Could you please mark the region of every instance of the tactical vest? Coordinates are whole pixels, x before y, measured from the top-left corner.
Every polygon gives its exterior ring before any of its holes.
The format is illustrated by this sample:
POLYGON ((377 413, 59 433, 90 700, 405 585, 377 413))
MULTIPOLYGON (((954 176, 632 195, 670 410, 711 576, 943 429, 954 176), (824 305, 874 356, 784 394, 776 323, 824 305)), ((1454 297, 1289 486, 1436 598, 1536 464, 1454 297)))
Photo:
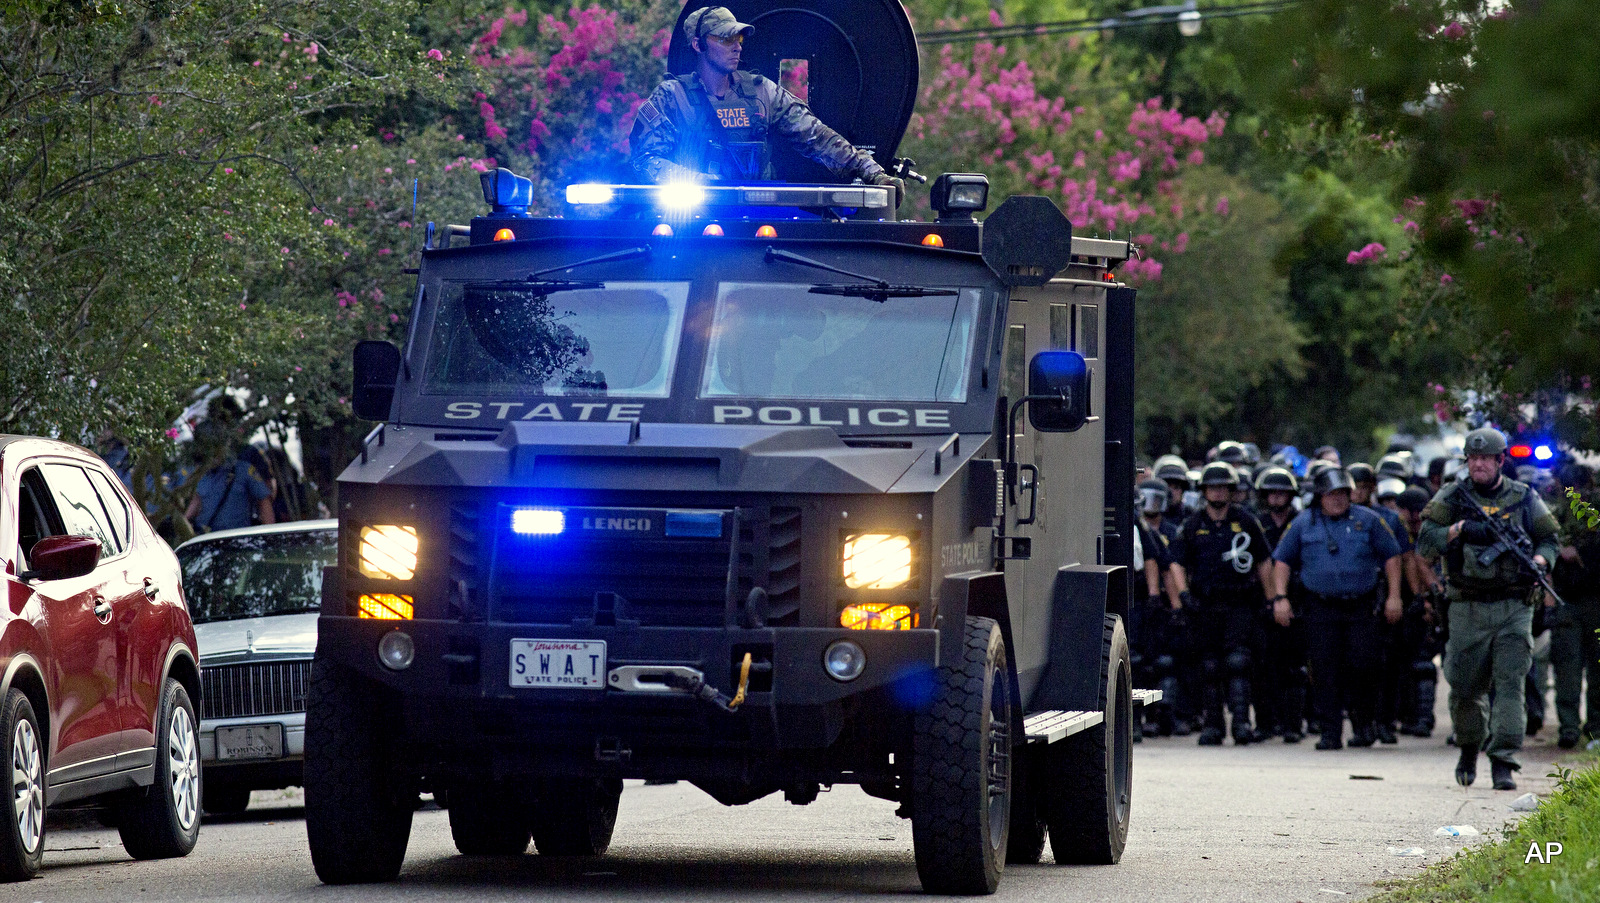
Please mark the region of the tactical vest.
MULTIPOLYGON (((1494 543, 1483 544, 1471 543, 1463 538, 1447 548, 1446 561, 1451 586, 1469 595, 1483 596, 1501 593, 1507 598, 1530 595, 1534 582, 1533 577, 1526 573, 1514 555, 1506 550, 1484 562, 1485 553, 1494 547, 1494 543)), ((1485 504, 1490 516, 1508 520, 1518 517, 1522 529, 1532 535, 1532 489, 1519 483, 1512 483, 1517 495, 1496 510, 1485 504)), ((1458 482, 1446 497, 1450 510, 1450 522, 1465 521, 1469 523, 1481 520, 1464 482, 1458 482)))
POLYGON ((735 181, 758 181, 772 178, 768 138, 767 105, 757 94, 758 75, 737 71, 731 81, 732 87, 723 99, 714 98, 702 87, 696 74, 679 76, 669 82, 683 122, 672 161, 716 179, 735 181))

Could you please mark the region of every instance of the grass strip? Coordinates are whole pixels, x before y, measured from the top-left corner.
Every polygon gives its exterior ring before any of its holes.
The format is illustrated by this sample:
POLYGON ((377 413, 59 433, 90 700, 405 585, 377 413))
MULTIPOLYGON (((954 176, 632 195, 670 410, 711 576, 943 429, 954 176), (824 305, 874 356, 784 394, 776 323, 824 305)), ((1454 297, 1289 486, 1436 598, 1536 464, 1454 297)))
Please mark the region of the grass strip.
POLYGON ((1431 865, 1421 875, 1378 882, 1382 892, 1368 899, 1368 903, 1459 903, 1466 900, 1492 903, 1563 903, 1600 898, 1600 757, 1587 756, 1573 768, 1556 767, 1557 790, 1517 824, 1505 828, 1504 840, 1464 849, 1450 859, 1431 865), (1552 849, 1550 843, 1561 843, 1561 851, 1544 862, 1530 853, 1535 843, 1541 856, 1552 849))

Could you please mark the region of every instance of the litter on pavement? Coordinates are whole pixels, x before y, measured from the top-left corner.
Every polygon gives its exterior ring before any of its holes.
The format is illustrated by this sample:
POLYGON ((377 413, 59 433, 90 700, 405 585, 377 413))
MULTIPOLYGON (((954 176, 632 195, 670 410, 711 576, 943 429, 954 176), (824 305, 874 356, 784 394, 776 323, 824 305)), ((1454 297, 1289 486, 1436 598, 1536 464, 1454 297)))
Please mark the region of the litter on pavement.
POLYGON ((1435 832, 1435 836, 1448 837, 1478 836, 1482 833, 1473 826, 1469 825, 1449 825, 1438 828, 1435 832))
POLYGON ((1425 856, 1425 850, 1418 847, 1399 848, 1391 846, 1387 848, 1389 854, 1396 857, 1413 858, 1421 857, 1425 856))
POLYGON ((1535 811, 1539 803, 1538 797, 1534 793, 1530 792, 1522 795, 1512 802, 1509 807, 1512 811, 1527 812, 1535 811))

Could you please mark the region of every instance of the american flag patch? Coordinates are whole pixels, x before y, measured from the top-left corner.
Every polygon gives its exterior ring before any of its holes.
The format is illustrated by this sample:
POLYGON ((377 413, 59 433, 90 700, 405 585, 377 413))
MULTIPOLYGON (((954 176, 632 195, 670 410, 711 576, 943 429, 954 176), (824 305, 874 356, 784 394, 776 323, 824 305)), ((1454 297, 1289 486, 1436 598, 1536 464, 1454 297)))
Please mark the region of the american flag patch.
POLYGON ((639 107, 637 117, 644 122, 650 127, 654 127, 659 124, 664 115, 659 110, 651 101, 647 101, 639 107))

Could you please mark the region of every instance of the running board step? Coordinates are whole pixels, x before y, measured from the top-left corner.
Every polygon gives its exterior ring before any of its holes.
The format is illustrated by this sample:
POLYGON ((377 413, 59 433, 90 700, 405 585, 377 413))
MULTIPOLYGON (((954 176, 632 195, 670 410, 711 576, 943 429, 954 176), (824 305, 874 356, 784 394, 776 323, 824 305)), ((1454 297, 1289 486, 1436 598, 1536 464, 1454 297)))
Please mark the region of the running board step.
POLYGON ((1163 697, 1163 690, 1133 690, 1131 694, 1132 698, 1132 704, 1136 706, 1141 706, 1150 705, 1162 701, 1163 697))
POLYGON ((1024 722, 1025 732, 1028 742, 1049 744, 1102 723, 1104 718, 1103 713, 1098 711, 1064 711, 1050 710, 1027 716, 1024 722))

